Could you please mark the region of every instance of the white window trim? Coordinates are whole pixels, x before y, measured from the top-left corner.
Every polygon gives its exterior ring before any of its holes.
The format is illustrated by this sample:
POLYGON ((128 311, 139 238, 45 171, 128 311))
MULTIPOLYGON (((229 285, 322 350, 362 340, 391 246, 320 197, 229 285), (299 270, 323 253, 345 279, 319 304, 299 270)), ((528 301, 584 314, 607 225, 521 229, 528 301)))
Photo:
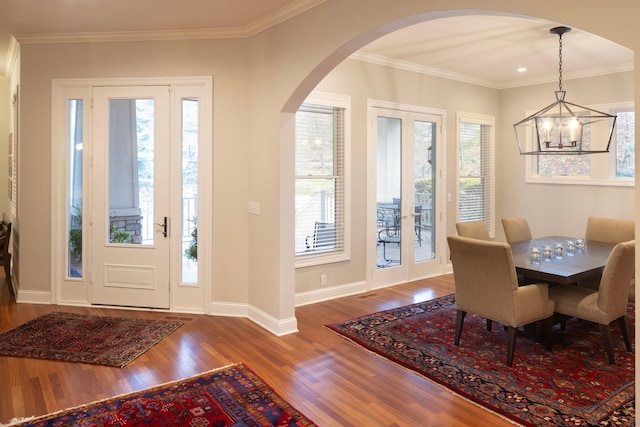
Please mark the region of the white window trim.
MULTIPOLYGON (((467 123, 471 123, 490 126, 489 145, 489 157, 491 178, 489 203, 490 205, 489 234, 491 238, 495 238, 496 192, 495 187, 496 187, 495 136, 495 116, 464 112, 456 112, 456 150, 455 154, 456 158, 456 199, 460 192, 458 164, 459 154, 459 137, 460 131, 459 126, 461 122, 467 123)), ((460 214, 459 209, 459 203, 456 203, 456 219, 458 219, 460 214)))
MULTIPOLYGON (((602 156, 606 157, 605 161, 599 162, 606 165, 607 178, 593 178, 590 176, 572 176, 550 175, 541 175, 536 173, 536 164, 537 156, 533 155, 527 155, 525 161, 525 183, 565 185, 607 186, 617 187, 633 187, 635 184, 635 178, 612 176, 615 172, 615 159, 613 155, 614 150, 610 150, 608 154, 590 154, 593 156, 602 156)), ((623 110, 634 110, 634 101, 627 101, 625 102, 610 103, 593 105, 587 107, 600 111, 609 112, 623 110)), ((533 111, 528 111, 525 116, 535 113, 533 111)))
POLYGON ((344 155, 344 191, 343 195, 344 199, 344 242, 343 250, 338 252, 313 254, 300 254, 295 257, 295 267, 299 268, 348 261, 351 259, 351 97, 347 95, 336 94, 317 91, 313 91, 302 103, 328 106, 340 108, 344 108, 344 155))

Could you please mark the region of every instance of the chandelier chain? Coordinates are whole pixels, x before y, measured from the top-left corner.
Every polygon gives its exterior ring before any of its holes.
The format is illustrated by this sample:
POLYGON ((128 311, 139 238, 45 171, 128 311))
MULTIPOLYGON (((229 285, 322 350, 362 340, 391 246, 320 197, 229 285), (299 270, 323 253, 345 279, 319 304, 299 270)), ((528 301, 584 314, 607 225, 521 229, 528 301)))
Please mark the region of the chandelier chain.
POLYGON ((563 62, 562 57, 562 34, 560 34, 559 37, 559 91, 562 92, 562 66, 563 62))

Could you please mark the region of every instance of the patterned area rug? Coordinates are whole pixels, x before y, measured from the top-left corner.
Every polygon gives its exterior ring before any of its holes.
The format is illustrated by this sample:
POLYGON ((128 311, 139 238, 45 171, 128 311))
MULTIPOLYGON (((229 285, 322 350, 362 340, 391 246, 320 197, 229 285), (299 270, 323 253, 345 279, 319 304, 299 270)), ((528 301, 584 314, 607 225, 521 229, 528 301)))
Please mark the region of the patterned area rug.
POLYGON ((143 353, 184 323, 176 321, 108 317, 58 312, 53 312, 32 320, 4 333, 0 334, 0 356, 37 358, 69 362, 77 362, 122 367, 143 353))
POLYGON ((245 365, 240 364, 204 373, 193 377, 83 406, 9 425, 16 426, 82 426, 120 427, 144 425, 159 426, 212 426, 216 427, 265 426, 316 426, 285 401, 245 365))
MULTIPOLYGON (((524 337, 518 337, 513 367, 506 366, 506 347, 507 333, 495 321, 492 334, 487 331, 485 319, 468 314, 464 324, 459 348, 453 344, 456 313, 454 297, 450 296, 372 314, 326 326, 331 329, 370 350, 411 369, 469 399, 508 418, 528 426, 633 426, 635 422, 635 387, 634 355, 626 352, 617 324, 612 329, 616 362, 614 366, 609 365, 598 326, 592 323, 573 319, 567 322, 566 332, 555 331, 553 335, 562 339, 554 345, 551 354, 544 346, 524 337)), ((630 331, 634 328, 633 305, 629 304, 630 331)))

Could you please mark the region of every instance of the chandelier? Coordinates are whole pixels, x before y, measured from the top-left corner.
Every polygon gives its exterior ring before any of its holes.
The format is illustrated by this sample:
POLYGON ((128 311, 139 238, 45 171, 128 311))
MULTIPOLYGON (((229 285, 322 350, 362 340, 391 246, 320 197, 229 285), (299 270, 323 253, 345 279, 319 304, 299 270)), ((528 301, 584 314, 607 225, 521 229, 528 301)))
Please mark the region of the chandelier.
POLYGON ((520 153, 526 155, 548 155, 585 154, 604 153, 608 152, 616 121, 616 116, 565 101, 565 92, 562 85, 562 35, 572 30, 570 27, 560 26, 552 28, 549 33, 559 35, 559 90, 555 92, 556 101, 513 125, 520 153))

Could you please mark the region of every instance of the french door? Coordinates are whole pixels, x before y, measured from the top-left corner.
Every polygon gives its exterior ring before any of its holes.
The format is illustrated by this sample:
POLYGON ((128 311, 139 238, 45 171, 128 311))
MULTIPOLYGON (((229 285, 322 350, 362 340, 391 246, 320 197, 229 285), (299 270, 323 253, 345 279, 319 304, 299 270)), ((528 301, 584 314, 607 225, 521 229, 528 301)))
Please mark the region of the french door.
POLYGON ((168 86, 130 86, 126 87, 94 87, 93 92, 93 155, 92 210, 92 237, 93 247, 91 303, 169 309, 170 272, 169 267, 171 227, 170 208, 171 169, 170 164, 170 92, 168 86))
POLYGON ((374 107, 370 108, 372 138, 375 142, 371 148, 375 180, 369 183, 376 196, 369 198, 376 203, 370 203, 370 218, 375 218, 375 224, 370 220, 370 266, 375 261, 375 267, 369 269, 372 273, 371 281, 372 287, 381 287, 438 274, 442 271, 440 252, 438 219, 442 217, 438 188, 440 184, 439 169, 441 124, 443 116, 407 109, 374 107))

